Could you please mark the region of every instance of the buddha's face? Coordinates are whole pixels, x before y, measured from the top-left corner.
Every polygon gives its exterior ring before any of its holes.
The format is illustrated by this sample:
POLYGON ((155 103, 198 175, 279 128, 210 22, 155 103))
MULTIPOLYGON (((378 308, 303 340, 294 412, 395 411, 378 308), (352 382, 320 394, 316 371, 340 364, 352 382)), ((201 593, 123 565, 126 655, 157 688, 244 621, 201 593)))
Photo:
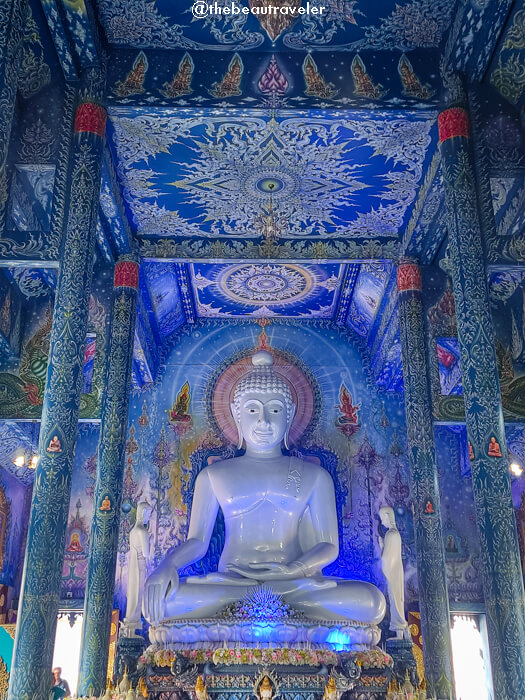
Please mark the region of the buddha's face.
POLYGON ((281 444, 288 429, 293 415, 293 410, 288 410, 287 400, 280 392, 260 392, 255 391, 244 394, 240 399, 236 418, 242 435, 248 446, 259 451, 265 451, 270 450, 281 444))
POLYGON ((149 522, 151 515, 152 511, 152 507, 148 504, 149 505, 141 505, 140 507, 142 516, 142 520, 145 524, 149 522))
POLYGON ((395 521, 394 517, 394 513, 392 509, 387 507, 384 507, 379 510, 379 514, 381 522, 384 526, 388 528, 392 527, 395 521))

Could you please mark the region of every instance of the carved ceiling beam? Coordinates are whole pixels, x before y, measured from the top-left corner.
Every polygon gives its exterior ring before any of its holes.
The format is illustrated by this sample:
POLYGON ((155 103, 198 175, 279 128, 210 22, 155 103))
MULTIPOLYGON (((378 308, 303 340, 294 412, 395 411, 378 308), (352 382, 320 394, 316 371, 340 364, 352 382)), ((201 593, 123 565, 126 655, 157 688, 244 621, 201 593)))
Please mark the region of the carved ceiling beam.
POLYGON ((452 71, 459 71, 465 74, 470 81, 480 81, 486 72, 513 4, 513 0, 489 0, 483 3, 465 2, 456 3, 457 8, 444 50, 442 68, 446 74, 452 71))
POLYGON ((91 0, 40 0, 41 4, 50 32, 66 81, 78 81, 83 71, 91 67, 96 67, 102 64, 102 48, 91 0))
POLYGON ((443 218, 444 196, 442 181, 439 151, 436 150, 429 165, 420 189, 407 226, 403 235, 402 248, 402 256, 413 258, 424 264, 431 264, 446 234, 446 227, 441 225, 443 218))

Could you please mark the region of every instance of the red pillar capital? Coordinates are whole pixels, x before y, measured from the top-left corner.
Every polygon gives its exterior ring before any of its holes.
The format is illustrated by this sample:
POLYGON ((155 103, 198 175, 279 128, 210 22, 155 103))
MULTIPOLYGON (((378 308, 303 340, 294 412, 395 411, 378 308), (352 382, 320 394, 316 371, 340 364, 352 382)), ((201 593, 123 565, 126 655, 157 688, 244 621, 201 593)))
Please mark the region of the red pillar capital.
POLYGON ((117 261, 115 266, 114 277, 114 287, 125 287, 137 290, 139 285, 139 265, 137 262, 128 260, 117 261))
POLYGON ((96 103, 88 102, 84 102, 78 106, 75 116, 74 129, 76 133, 91 133, 103 137, 105 133, 107 114, 105 108, 96 103))
POLYGON ((422 291, 422 279, 419 265, 415 263, 401 262, 397 269, 397 287, 399 292, 414 291, 422 291))
POLYGON ((460 136, 467 138, 469 137, 469 120, 468 113, 464 108, 456 107, 452 107, 441 112, 438 116, 438 122, 439 142, 442 143, 448 139, 460 136))

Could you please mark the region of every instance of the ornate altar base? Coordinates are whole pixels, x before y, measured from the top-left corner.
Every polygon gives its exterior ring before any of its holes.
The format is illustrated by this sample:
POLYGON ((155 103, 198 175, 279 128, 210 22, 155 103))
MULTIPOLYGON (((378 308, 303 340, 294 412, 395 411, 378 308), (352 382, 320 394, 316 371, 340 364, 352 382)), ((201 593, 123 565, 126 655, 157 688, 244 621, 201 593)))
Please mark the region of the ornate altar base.
POLYGON ((150 647, 141 659, 142 668, 146 673, 146 684, 151 700, 189 700, 194 698, 216 700, 270 700, 277 696, 284 700, 337 700, 344 692, 346 700, 385 700, 393 664, 392 658, 377 648, 359 652, 337 652, 327 649, 263 648, 223 647, 218 649, 175 651, 165 650, 154 650, 150 647), (270 680, 272 691, 266 695, 259 691, 259 686, 266 675, 270 680))
POLYGON ((337 700, 344 692, 347 699, 384 700, 394 664, 391 657, 375 647, 380 639, 379 627, 353 621, 319 620, 307 619, 287 605, 270 589, 262 587, 256 600, 245 598, 229 607, 215 618, 192 620, 166 620, 162 624, 150 627, 149 633, 151 644, 140 659, 138 673, 145 674, 149 697, 156 700, 247 700, 256 697, 260 700, 273 700, 277 695, 284 700, 337 700), (266 675, 271 681, 272 693, 267 687, 265 695, 258 692, 258 685, 266 675), (325 692, 330 679, 333 686, 331 692, 325 692))

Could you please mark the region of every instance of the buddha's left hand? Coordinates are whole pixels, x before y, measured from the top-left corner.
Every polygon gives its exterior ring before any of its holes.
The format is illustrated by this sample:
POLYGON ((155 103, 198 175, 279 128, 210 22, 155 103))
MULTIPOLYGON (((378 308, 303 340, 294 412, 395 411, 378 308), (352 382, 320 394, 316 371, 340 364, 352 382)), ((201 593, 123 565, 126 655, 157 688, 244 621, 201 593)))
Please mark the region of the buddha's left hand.
POLYGON ((266 563, 257 563, 251 564, 247 567, 242 567, 231 564, 227 568, 229 572, 233 572, 239 574, 244 577, 261 581, 289 579, 304 577, 304 575, 299 564, 294 562, 288 565, 271 562, 266 563))

